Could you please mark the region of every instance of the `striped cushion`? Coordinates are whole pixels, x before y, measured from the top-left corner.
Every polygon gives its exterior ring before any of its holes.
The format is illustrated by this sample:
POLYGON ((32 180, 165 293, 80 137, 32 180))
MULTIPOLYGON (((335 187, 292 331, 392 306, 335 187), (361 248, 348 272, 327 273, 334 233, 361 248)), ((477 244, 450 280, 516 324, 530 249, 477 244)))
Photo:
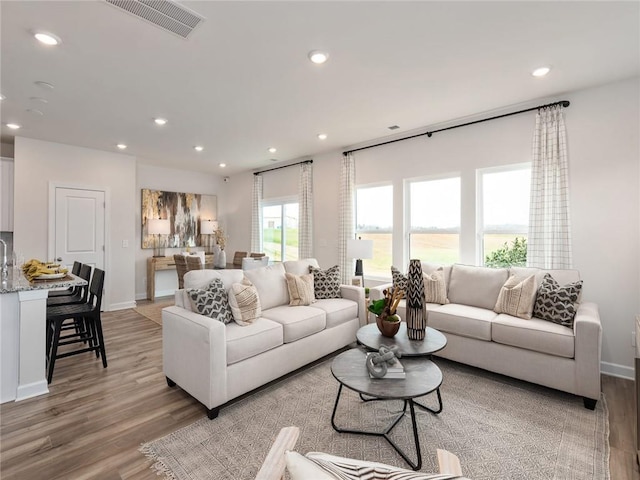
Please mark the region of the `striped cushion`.
POLYGON ((513 275, 511 275, 501 289, 494 310, 497 313, 504 313, 524 319, 531 319, 536 298, 536 284, 535 275, 531 275, 525 278, 513 275))
POLYGON ((424 287, 425 293, 425 299, 426 303, 435 303, 443 305, 449 303, 447 296, 447 294, 444 273, 444 269, 441 267, 429 274, 423 272, 424 287))
POLYGON ((289 273, 285 273, 290 301, 289 306, 308 306, 315 302, 314 287, 314 278, 313 274, 296 275, 289 273))
POLYGON ((243 278, 242 283, 234 283, 229 293, 229 303, 235 322, 242 326, 249 325, 262 315, 261 307, 257 291, 254 285, 248 279, 243 278))

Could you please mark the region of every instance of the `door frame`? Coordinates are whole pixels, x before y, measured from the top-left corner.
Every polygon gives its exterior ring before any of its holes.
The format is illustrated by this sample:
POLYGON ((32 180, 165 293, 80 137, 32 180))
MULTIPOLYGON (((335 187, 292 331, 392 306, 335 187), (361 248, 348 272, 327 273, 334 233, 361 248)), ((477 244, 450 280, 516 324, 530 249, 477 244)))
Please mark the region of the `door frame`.
MULTIPOLYGON (((105 202, 104 223, 104 271, 111 271, 111 253, 111 242, 109 241, 110 223, 110 212, 111 204, 109 187, 83 184, 75 184, 63 182, 49 181, 48 230, 48 236, 47 259, 53 259, 55 255, 55 245, 56 189, 59 188, 81 190, 98 191, 104 193, 105 202)), ((111 275, 107 275, 104 287, 102 311, 110 311, 110 295, 109 297, 111 275)))

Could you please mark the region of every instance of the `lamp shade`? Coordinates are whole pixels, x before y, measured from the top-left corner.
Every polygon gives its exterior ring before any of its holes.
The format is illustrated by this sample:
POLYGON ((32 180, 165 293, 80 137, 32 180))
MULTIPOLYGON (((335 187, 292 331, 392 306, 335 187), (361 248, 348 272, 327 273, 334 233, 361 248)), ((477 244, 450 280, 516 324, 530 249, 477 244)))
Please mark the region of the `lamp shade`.
POLYGON ((167 219, 148 219, 148 234, 162 234, 166 235, 170 234, 170 221, 167 219))
POLYGON ((207 220, 202 220, 200 223, 200 233, 204 235, 208 235, 212 234, 217 230, 218 226, 217 221, 207 220))
POLYGON ((354 259, 369 259, 373 258, 373 240, 349 239, 347 243, 347 257, 354 259))

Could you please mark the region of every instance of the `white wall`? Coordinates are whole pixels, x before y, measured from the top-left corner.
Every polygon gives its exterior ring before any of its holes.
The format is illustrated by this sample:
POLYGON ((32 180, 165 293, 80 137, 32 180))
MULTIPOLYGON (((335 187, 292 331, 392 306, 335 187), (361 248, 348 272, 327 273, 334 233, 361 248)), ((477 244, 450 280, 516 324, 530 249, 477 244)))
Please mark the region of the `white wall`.
MULTIPOLYGON (((574 264, 584 279, 584 299, 599 303, 603 329, 603 372, 632 377, 632 352, 630 338, 634 316, 640 309, 640 146, 639 134, 640 98, 638 77, 629 80, 567 94, 531 105, 562 99, 571 100, 571 105, 565 112, 569 146, 574 264)), ((402 188, 404 179, 459 171, 463 184, 462 234, 466 239, 461 247, 461 262, 475 263, 475 169, 530 161, 535 113, 532 112, 437 134, 430 138, 422 137, 356 153, 356 184, 390 181, 394 184, 394 238, 402 238, 402 188)), ((338 262, 338 185, 341 151, 314 156, 314 249, 320 265, 327 267, 338 262)), ((248 242, 242 238, 250 234, 252 173, 244 173, 230 178, 234 187, 225 198, 228 205, 234 205, 231 249, 248 249, 248 242)), ((402 266, 401 246, 394 247, 394 264, 402 266)))
POLYGON ((135 195, 135 157, 121 154, 19 137, 15 137, 14 216, 14 249, 21 252, 25 259, 33 258, 48 259, 48 247, 49 183, 55 182, 69 186, 101 188, 107 191, 109 201, 105 251, 105 297, 103 303, 107 310, 134 307, 134 254, 135 232, 134 225, 135 211, 141 209, 135 195), (128 241, 129 248, 122 247, 124 240, 128 241))
MULTIPOLYGON (((224 209, 225 199, 219 193, 224 183, 221 176, 177 169, 156 167, 142 163, 145 159, 139 159, 136 171, 136 197, 137 205, 135 211, 135 299, 146 299, 147 267, 147 259, 153 256, 153 249, 141 249, 141 188, 177 192, 197 193, 217 196, 218 210, 218 219, 224 227, 224 217, 220 214, 224 209)), ((156 272, 156 296, 173 295, 177 287, 177 275, 174 270, 156 272)), ((168 256, 181 250, 177 248, 173 249, 167 247, 164 254, 168 256)), ((192 250, 203 250, 198 247, 192 250)))

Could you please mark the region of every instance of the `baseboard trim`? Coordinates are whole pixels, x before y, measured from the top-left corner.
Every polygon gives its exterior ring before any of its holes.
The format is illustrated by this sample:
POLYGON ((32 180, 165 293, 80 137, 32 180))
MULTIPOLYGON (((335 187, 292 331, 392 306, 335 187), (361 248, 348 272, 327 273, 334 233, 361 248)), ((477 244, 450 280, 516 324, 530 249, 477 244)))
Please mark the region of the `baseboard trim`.
POLYGON ((115 304, 110 304, 109 307, 108 311, 114 311, 128 309, 135 308, 137 304, 136 303, 135 301, 131 301, 127 302, 123 302, 115 304))
POLYGON ((629 366, 622 365, 606 362, 601 362, 601 373, 605 375, 623 378, 631 380, 634 380, 635 377, 634 368, 629 366))

